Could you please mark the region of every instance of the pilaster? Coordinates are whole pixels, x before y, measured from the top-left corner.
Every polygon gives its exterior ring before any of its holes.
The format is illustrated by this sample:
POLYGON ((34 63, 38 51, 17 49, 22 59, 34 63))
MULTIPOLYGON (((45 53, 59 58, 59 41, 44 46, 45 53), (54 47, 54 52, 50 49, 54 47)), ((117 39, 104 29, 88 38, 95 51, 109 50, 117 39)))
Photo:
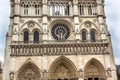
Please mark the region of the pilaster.
POLYGON ((78 0, 73 0, 73 13, 74 11, 73 15, 75 15, 73 16, 78 15, 78 0))
POLYGON ((105 15, 104 12, 104 1, 102 0, 97 0, 97 9, 98 13, 97 11, 98 16, 98 20, 100 29, 100 35, 102 40, 105 40, 106 38, 106 34, 107 32, 105 26, 106 28, 104 20, 105 15))
POLYGON ((6 35, 8 36, 6 36, 6 40, 5 53, 4 62, 3 75, 3 80, 9 80, 9 76, 10 68, 9 69, 10 65, 10 57, 11 51, 10 47, 11 41, 11 36, 6 35))
POLYGON ((13 18, 14 16, 13 20, 14 18, 13 27, 13 31, 12 29, 13 34, 12 37, 12 41, 18 41, 18 36, 19 24, 20 10, 20 4, 19 0, 16 0, 14 4, 14 13, 13 18))
POLYGON ((47 0, 43 0, 43 23, 42 21, 43 27, 43 40, 47 40, 48 38, 48 25, 47 27, 48 19, 48 2, 47 4, 48 1, 47 0))

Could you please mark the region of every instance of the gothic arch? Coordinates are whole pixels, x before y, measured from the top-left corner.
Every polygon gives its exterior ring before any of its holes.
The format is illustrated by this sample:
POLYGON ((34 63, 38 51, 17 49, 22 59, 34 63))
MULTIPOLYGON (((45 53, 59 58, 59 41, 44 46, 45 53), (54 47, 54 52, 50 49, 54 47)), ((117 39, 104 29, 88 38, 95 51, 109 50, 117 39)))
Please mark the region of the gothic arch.
POLYGON ((84 71, 84 76, 85 78, 89 78, 94 77, 95 78, 96 77, 100 79, 103 79, 104 80, 106 76, 105 68, 103 66, 99 61, 93 58, 90 60, 89 60, 85 66, 84 71))
POLYGON ((25 31, 28 31, 30 34, 30 30, 28 28, 24 28, 22 31, 22 35, 25 31))
POLYGON ((80 29, 86 28, 87 29, 95 29, 97 32, 99 30, 96 24, 88 20, 86 21, 85 21, 80 25, 80 29), (84 26, 88 23, 90 23, 91 26, 89 27, 90 26, 86 27, 84 26), (93 25, 93 26, 92 27, 92 25, 93 25))
POLYGON ((37 31, 40 33, 42 32, 37 28, 34 28, 32 31, 33 34, 36 30, 37 31))
POLYGON ((70 24, 70 21, 69 21, 65 19, 54 19, 54 20, 50 22, 48 26, 49 28, 49 29, 55 25, 55 24, 60 23, 67 25, 70 29, 70 30, 74 30, 73 27, 72 21, 70 24))
POLYGON ((72 61, 67 58, 63 56, 62 56, 58 58, 57 58, 51 65, 49 69, 49 74, 48 72, 49 78, 50 79, 57 79, 55 80, 60 79, 72 79, 70 80, 74 79, 72 80, 77 80, 78 76, 77 69, 72 61))
POLYGON ((17 77, 17 80, 40 80, 42 76, 41 73, 41 72, 37 66, 32 62, 28 60, 28 62, 27 62, 19 69, 17 77))
POLYGON ((88 30, 84 28, 80 30, 80 34, 81 33, 84 31, 88 34, 88 30))
MULTIPOLYGON (((34 24, 34 28, 33 26, 32 29, 31 27, 32 31, 37 28, 40 32, 43 32, 41 25, 37 23, 37 22, 33 20, 30 20, 26 22, 22 25, 21 24, 20 32, 21 32, 26 28, 28 29, 29 28, 28 25, 26 24, 33 23, 34 24), (36 27, 35 25, 37 25, 36 27), (26 25, 27 25, 27 26, 26 26, 26 25)), ((31 30, 30 30, 30 31, 31 31, 31 30)))

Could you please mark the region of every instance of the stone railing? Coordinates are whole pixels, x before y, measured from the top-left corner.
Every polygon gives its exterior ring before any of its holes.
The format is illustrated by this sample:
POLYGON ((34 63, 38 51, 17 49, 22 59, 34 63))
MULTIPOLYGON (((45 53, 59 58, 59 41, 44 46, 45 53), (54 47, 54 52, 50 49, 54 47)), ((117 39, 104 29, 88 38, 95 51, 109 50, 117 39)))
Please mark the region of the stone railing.
POLYGON ((70 44, 83 43, 83 44, 90 43, 106 43, 107 42, 106 38, 105 40, 95 40, 97 41, 86 40, 82 41, 84 40, 67 40, 63 41, 65 40, 62 41, 50 40, 43 40, 38 42, 28 41, 30 42, 18 41, 14 41, 13 40, 12 45, 30 45, 43 44, 67 44, 72 43, 70 44))
POLYGON ((34 56, 47 55, 72 55, 77 54, 75 55, 80 54, 105 54, 109 53, 108 50, 108 45, 109 45, 108 43, 90 42, 86 43, 88 42, 82 43, 73 42, 69 43, 70 42, 64 43, 65 42, 61 43, 56 43, 56 45, 54 41, 54 44, 50 43, 45 44, 47 43, 42 44, 44 43, 34 44, 30 43, 26 44, 15 43, 11 45, 11 56, 26 56, 26 55, 30 56, 34 56))

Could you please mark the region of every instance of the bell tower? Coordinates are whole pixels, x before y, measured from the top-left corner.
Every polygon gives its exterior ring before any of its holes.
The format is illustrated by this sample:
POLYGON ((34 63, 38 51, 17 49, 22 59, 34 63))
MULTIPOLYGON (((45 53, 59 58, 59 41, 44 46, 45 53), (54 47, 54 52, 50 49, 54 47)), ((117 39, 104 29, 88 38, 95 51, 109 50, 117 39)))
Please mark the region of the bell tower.
POLYGON ((114 55, 113 53, 110 34, 107 28, 106 17, 104 11, 104 0, 10 0, 11 6, 10 23, 8 32, 6 36, 6 40, 5 55, 3 75, 3 80, 117 80, 116 74, 116 70, 114 60, 114 55))

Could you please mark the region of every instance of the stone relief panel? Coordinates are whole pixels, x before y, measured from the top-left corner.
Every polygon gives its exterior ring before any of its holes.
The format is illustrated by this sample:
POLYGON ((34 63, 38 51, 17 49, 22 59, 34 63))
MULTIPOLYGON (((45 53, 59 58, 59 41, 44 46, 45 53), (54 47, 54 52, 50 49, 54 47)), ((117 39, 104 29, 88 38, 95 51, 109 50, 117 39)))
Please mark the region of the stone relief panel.
POLYGON ((21 67, 18 73, 17 80, 37 80, 41 79, 42 76, 41 75, 39 68, 34 64, 30 62, 27 63, 21 67))

